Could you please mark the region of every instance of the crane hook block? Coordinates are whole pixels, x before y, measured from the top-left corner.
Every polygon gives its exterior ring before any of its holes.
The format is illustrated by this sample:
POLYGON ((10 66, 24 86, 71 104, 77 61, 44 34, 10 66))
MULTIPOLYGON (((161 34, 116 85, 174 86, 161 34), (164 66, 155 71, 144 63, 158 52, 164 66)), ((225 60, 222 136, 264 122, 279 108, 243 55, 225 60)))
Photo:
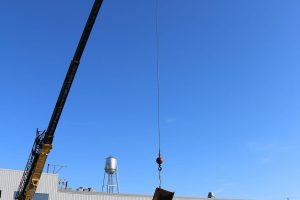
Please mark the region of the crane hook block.
POLYGON ((160 188, 156 188, 154 195, 152 200, 172 200, 174 195, 174 192, 170 192, 166 190, 160 188))
POLYGON ((160 165, 163 163, 163 158, 159 156, 156 160, 156 162, 159 166, 160 165))

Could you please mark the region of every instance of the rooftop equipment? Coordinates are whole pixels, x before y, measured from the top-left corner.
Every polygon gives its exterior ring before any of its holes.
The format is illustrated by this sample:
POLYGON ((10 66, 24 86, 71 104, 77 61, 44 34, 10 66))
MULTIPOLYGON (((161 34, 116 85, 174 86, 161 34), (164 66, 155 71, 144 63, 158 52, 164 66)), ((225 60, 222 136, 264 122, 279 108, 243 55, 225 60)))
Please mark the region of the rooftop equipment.
POLYGON ((208 198, 215 198, 215 196, 213 192, 209 192, 208 194, 208 198))
POLYGON ((154 195, 152 200, 172 200, 174 195, 174 192, 170 192, 166 190, 160 188, 156 188, 154 195))

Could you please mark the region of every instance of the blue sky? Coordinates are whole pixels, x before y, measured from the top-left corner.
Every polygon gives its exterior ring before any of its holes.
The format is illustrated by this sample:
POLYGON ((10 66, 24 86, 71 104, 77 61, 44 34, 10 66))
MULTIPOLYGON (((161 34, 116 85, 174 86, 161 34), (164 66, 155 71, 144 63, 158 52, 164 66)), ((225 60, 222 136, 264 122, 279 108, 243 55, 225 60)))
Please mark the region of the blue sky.
MULTIPOLYGON (((206 196, 208 191, 213 191, 218 197, 272 200, 289 199, 300 199, 300 160, 299 134, 300 128, 300 67, 300 2, 296 0, 234 0, 220 1, 200 0, 178 1, 160 0, 159 17, 161 80, 161 110, 162 152, 165 162, 163 166, 163 187, 175 192, 179 196, 206 196)), ((85 52, 57 130, 53 148, 47 163, 67 165, 60 176, 69 180, 71 187, 76 188, 80 186, 100 188, 102 183, 104 158, 112 154, 119 159, 120 188, 122 193, 152 194, 158 183, 155 159, 157 155, 156 110, 156 69, 154 0, 139 0, 116 1, 111 0, 104 2, 85 52)), ((0 168, 24 169, 32 144, 36 128, 46 129, 67 69, 74 52, 93 1, 80 0, 24 1, 1 0, 0 5, 0 56, 0 122, 1 137, 0 154, 0 168)))

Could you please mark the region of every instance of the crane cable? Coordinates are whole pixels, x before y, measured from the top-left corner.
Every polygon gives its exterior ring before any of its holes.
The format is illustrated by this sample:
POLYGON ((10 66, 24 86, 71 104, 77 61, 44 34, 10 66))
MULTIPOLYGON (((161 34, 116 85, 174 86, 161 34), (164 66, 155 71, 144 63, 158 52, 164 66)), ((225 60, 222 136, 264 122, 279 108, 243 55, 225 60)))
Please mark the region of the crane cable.
POLYGON ((160 49, 159 42, 158 23, 158 6, 159 0, 156 0, 155 11, 155 20, 156 46, 156 69, 157 87, 157 122, 158 140, 158 156, 156 160, 156 162, 158 165, 158 172, 159 184, 159 188, 161 188, 162 181, 161 177, 162 167, 163 160, 161 156, 161 137, 160 118, 160 70, 159 65, 160 67, 159 59, 160 49))

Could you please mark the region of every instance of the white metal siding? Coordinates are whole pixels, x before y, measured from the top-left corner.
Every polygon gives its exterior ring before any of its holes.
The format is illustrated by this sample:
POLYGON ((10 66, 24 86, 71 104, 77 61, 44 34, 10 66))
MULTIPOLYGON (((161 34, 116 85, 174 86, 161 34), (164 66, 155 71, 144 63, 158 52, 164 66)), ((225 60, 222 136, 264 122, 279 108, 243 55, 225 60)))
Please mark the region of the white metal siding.
MULTIPOLYGON (((14 194, 17 190, 19 186, 20 181, 23 174, 23 171, 11 170, 6 170, 0 169, 0 190, 2 191, 1 200, 14 200, 14 194)), ((57 190, 58 176, 54 174, 43 174, 40 181, 36 192, 39 193, 44 193, 49 194, 49 199, 55 199, 53 198, 57 190)))
MULTIPOLYGON (((61 200, 107 200, 152 200, 152 196, 138 195, 117 194, 95 193, 97 192, 78 192, 70 191, 72 192, 64 191, 59 191, 58 194, 58 199, 61 200)), ((205 198, 191 198, 179 197, 175 197, 174 200, 208 200, 205 198)))
MULTIPOLYGON (((137 195, 119 194, 112 194, 93 192, 87 192, 67 191, 58 191, 58 196, 57 200, 152 200, 152 196, 142 195, 137 195)), ((174 197, 173 200, 210 200, 206 198, 200 198, 182 197, 174 197)), ((231 200, 229 199, 213 199, 216 200, 231 200)))
POLYGON ((0 189, 2 192, 1 200, 13 200, 14 190, 15 192, 17 187, 18 189, 18 183, 14 180, 18 179, 21 180, 21 176, 19 172, 18 171, 4 170, 0 170, 0 189))
MULTIPOLYGON (((111 194, 95 192, 85 192, 62 190, 58 190, 58 175, 54 174, 44 174, 43 173, 36 192, 39 193, 49 194, 49 200, 152 200, 152 196, 138 195, 116 194, 111 194)), ((2 196, 0 200, 14 200, 14 192, 18 190, 19 183, 23 174, 23 171, 11 170, 4 170, 0 169, 0 190, 2 190, 2 196)), ((203 198, 174 197, 174 200, 207 200, 209 199, 203 198)), ((222 200, 220 199, 214 199, 217 200, 222 200)))

